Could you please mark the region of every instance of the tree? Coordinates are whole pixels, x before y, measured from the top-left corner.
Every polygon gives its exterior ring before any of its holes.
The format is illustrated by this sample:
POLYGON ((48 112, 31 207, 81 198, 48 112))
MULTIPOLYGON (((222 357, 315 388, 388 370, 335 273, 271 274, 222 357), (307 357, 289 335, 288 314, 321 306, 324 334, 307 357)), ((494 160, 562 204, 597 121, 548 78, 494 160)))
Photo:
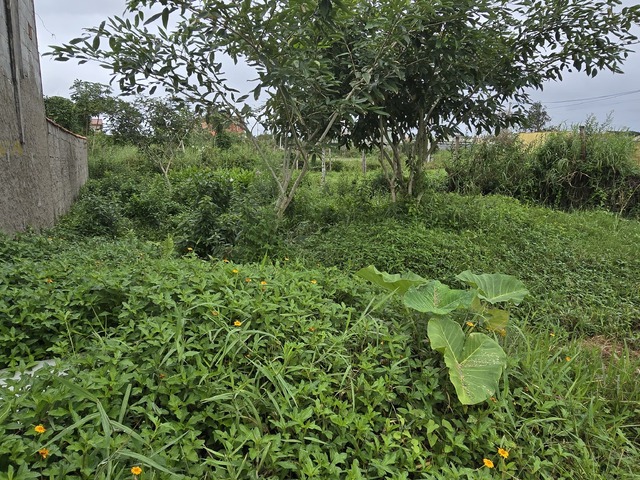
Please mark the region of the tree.
POLYGON ((636 37, 628 32, 640 17, 640 5, 616 10, 620 0, 566 0, 497 2, 492 0, 405 1, 321 0, 228 2, 223 0, 128 0, 127 9, 133 19, 111 18, 66 45, 54 47, 50 55, 60 60, 96 60, 111 71, 123 91, 142 91, 162 86, 174 95, 182 95, 202 106, 213 106, 243 121, 250 136, 248 95, 240 95, 226 80, 219 55, 227 54, 235 61, 245 61, 256 69, 257 81, 249 93, 257 100, 263 92, 268 99, 257 118, 280 138, 286 149, 281 168, 265 163, 280 189, 276 207, 280 214, 286 209, 312 157, 332 137, 362 148, 378 147, 390 182, 401 195, 421 196, 422 169, 438 142, 469 128, 487 132, 522 123, 525 113, 518 107, 508 113, 509 102, 527 106, 531 89, 541 89, 546 81, 561 79, 564 72, 576 69, 594 77, 602 68, 618 73, 636 37), (145 21, 145 7, 163 8, 145 21), (296 174, 291 166, 302 162, 301 171, 296 174), (160 23, 152 33, 146 25, 160 23), (402 145, 407 146, 407 159, 402 156, 402 145), (172 30, 167 29, 173 16, 172 30))
POLYGON ((111 107, 110 111, 106 113, 108 119, 109 131, 115 142, 122 144, 129 144, 139 146, 143 144, 145 137, 144 123, 145 117, 143 113, 136 102, 130 102, 120 99, 115 99, 111 107))
POLYGON ((618 11, 612 9, 621 3, 616 0, 594 3, 584 0, 556 0, 548 2, 515 1, 507 2, 464 0, 433 3, 424 1, 407 3, 381 2, 372 8, 367 25, 377 16, 402 17, 392 56, 401 66, 384 81, 372 80, 371 99, 384 114, 372 109, 359 116, 348 140, 360 147, 380 147, 382 167, 394 196, 396 188, 403 195, 421 197, 422 168, 439 142, 461 133, 463 128, 497 133, 503 128, 518 125, 526 120, 524 107, 508 108, 511 103, 527 106, 531 89, 542 89, 545 82, 562 79, 563 72, 574 69, 594 76, 603 68, 617 73, 637 37, 629 33, 632 23, 638 23, 640 5, 618 11))
POLYGON ((61 126, 73 132, 81 134, 83 131, 83 125, 79 118, 75 103, 71 100, 67 98, 59 96, 53 96, 49 97, 45 97, 44 100, 46 116, 61 126))
POLYGON ((114 99, 112 90, 109 86, 102 84, 93 82, 83 81, 76 79, 72 85, 70 98, 75 102, 76 110, 81 119, 83 132, 86 135, 90 133, 90 126, 91 118, 111 111, 114 106, 114 99))
POLYGON ((546 125, 551 119, 547 112, 545 107, 539 102, 535 102, 528 111, 522 125, 524 131, 536 132, 544 130, 546 125))

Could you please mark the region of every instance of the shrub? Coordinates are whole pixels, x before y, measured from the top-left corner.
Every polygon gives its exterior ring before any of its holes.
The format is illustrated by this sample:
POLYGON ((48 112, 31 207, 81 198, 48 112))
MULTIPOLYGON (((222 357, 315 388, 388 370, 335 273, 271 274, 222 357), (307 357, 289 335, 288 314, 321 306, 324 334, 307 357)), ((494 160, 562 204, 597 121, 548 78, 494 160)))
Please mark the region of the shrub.
POLYGON ((634 215, 640 210, 640 169, 634 161, 635 145, 630 135, 607 132, 607 124, 598 125, 592 117, 586 124, 583 137, 575 127, 573 131, 555 133, 547 135, 542 144, 533 148, 526 148, 512 135, 502 135, 494 139, 477 142, 472 148, 455 152, 445 166, 449 177, 449 189, 460 193, 481 194, 504 194, 527 201, 533 200, 542 204, 567 210, 602 208, 613 212, 634 215))
POLYGON ((631 137, 623 134, 607 133, 594 124, 588 124, 583 139, 578 131, 558 133, 548 136, 544 143, 535 151, 531 167, 531 173, 534 183, 534 189, 531 193, 532 197, 546 204, 566 209, 603 208, 614 212, 627 213, 634 211, 640 202, 640 169, 634 164, 633 157, 635 145, 631 137))
POLYGON ((469 148, 464 148, 453 151, 450 157, 443 159, 449 178, 449 190, 470 194, 503 194, 518 197, 528 192, 527 185, 529 181, 528 162, 528 151, 514 134, 503 133, 496 137, 486 137, 476 142, 469 148))

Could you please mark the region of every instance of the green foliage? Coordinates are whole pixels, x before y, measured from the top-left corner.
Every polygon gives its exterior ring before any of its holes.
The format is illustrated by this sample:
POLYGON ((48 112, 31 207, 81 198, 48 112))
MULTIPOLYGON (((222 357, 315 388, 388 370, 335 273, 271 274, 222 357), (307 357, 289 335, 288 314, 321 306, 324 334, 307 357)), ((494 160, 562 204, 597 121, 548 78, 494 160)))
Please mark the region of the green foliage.
POLYGON ((572 131, 549 133, 541 144, 533 148, 524 147, 514 135, 502 135, 494 139, 486 139, 477 143, 472 148, 456 151, 446 164, 450 190, 463 193, 502 194, 567 210, 600 208, 627 215, 637 215, 640 203, 640 171, 634 159, 636 146, 629 135, 606 132, 607 124, 598 125, 592 117, 585 127, 584 137, 577 128, 572 131))
POLYGON ((84 134, 84 124, 78 113, 75 103, 71 100, 64 97, 56 96, 44 97, 45 112, 46 116, 61 126, 75 133, 84 134))
POLYGON ((531 167, 531 174, 535 183, 531 196, 542 203, 565 209, 594 208, 602 208, 618 213, 637 214, 640 207, 640 169, 633 159, 636 146, 631 137, 623 134, 605 132, 606 125, 600 126, 592 120, 586 124, 584 138, 577 130, 551 135, 535 152, 531 167))
POLYGON ((502 194, 522 198, 529 194, 530 190, 531 179, 529 149, 520 142, 515 134, 503 133, 496 137, 487 137, 475 143, 469 148, 457 149, 445 162, 445 168, 448 175, 449 190, 467 194, 502 194))
POLYGON ((0 389, 0 474, 29 478, 129 478, 131 466, 141 466, 144 478, 304 478, 493 478, 481 459, 493 459, 496 471, 526 479, 568 477, 584 480, 633 477, 639 452, 634 407, 640 392, 634 373, 639 365, 628 351, 618 359, 603 359, 601 354, 555 330, 532 331, 523 323, 512 324, 503 343, 509 359, 504 385, 488 403, 466 407, 449 399, 455 393, 436 353, 424 341, 424 328, 397 303, 367 309, 373 291, 335 269, 309 268, 281 260, 245 265, 198 259, 194 254, 174 259, 167 244, 125 240, 84 239, 76 243, 56 237, 27 235, 13 240, 0 239, 0 350, 13 371, 23 372, 22 379, 8 380, 0 389), (34 359, 57 357, 56 365, 25 375, 34 359), (498 447, 510 451, 507 460, 497 456, 498 447), (34 426, 43 425, 47 431, 38 435, 34 426), (49 449, 46 459, 36 452, 49 449))
MULTIPOLYGON (((482 301, 488 302, 492 307, 494 303, 511 302, 518 305, 528 293, 521 282, 511 276, 498 274, 475 275, 469 271, 462 272, 455 278, 470 285, 470 290, 460 290, 452 289, 436 280, 428 281, 410 272, 400 275, 392 275, 378 271, 373 265, 359 271, 357 275, 402 296, 403 303, 407 307, 429 315, 427 333, 433 349, 441 353, 449 370, 450 379, 455 387, 458 398, 462 404, 471 405, 485 401, 495 394, 498 387, 498 382, 506 365, 506 355, 498 343, 483 333, 473 332, 466 339, 460 325, 448 316, 456 310, 465 309, 474 314, 471 321, 467 321, 466 326, 476 327, 485 323, 485 314, 506 319, 501 331, 505 332, 508 315, 507 311, 487 307, 482 301)), ((488 328, 495 330, 494 325, 487 321, 488 328)))
POLYGON ((534 102, 526 113, 525 119, 522 124, 524 131, 539 132, 544 131, 546 125, 551 119, 547 112, 546 108, 542 104, 541 102, 534 102))
POLYGON ((324 229, 318 228, 303 236, 291 238, 289 248, 311 265, 319 264, 335 266, 346 271, 355 271, 372 264, 385 271, 412 271, 425 278, 437 278, 452 286, 458 272, 465 270, 508 272, 526 283, 533 296, 526 304, 517 308, 520 316, 529 317, 532 323, 560 325, 575 333, 614 335, 640 345, 637 333, 640 308, 636 277, 640 267, 640 229, 636 221, 625 221, 603 212, 562 213, 539 207, 525 206, 510 198, 496 196, 484 197, 434 193, 423 200, 424 205, 410 213, 385 209, 370 210, 368 216, 341 220, 324 229))
MULTIPOLYGON (((273 478, 466 478, 471 480, 495 478, 604 480, 635 478, 640 454, 638 358, 640 230, 637 222, 601 212, 564 213, 522 204, 504 196, 462 196, 437 190, 443 174, 434 169, 434 188, 417 201, 394 204, 372 184, 377 172, 362 176, 358 167, 329 173, 324 183, 315 171, 305 178, 285 220, 279 222, 271 204, 279 186, 263 171, 203 169, 199 143, 174 156, 166 179, 136 148, 116 145, 105 135, 95 135, 90 144, 92 177, 71 215, 50 233, 0 237, 0 478, 131 478, 131 466, 143 468, 142 478, 273 478), (416 271, 396 277, 370 268, 367 279, 403 294, 402 300, 372 302, 373 289, 350 274, 372 263, 386 271, 416 271), (524 280, 533 295, 506 313, 494 301, 520 303, 526 293, 520 283, 501 275, 475 275, 472 271, 504 271, 524 280), (55 359, 55 365, 30 373, 35 360, 55 359), (455 396, 470 404, 496 390, 488 401, 464 406, 455 396), (483 467, 483 458, 493 461, 495 469, 483 467)), ((274 148, 267 137, 261 147, 274 148)))
POLYGON ((75 79, 71 88, 70 98, 74 102, 82 127, 82 133, 87 136, 90 132, 89 128, 91 117, 98 116, 111 111, 114 105, 114 100, 111 87, 103 84, 75 79))

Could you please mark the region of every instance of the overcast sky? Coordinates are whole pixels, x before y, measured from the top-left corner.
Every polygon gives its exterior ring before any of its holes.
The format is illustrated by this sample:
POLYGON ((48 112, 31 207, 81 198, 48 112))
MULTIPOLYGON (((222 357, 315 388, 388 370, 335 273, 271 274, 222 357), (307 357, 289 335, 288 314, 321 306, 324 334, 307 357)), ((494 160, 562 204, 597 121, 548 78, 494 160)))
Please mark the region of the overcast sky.
MULTIPOLYGON (((624 67, 625 74, 617 75, 601 72, 594 78, 589 78, 583 73, 566 73, 562 82, 547 83, 543 92, 533 92, 532 99, 543 103, 552 118, 551 124, 580 124, 592 113, 600 121, 604 121, 608 114, 612 115, 612 127, 640 131, 640 47, 637 52, 630 55, 624 67)), ((52 44, 59 45, 81 35, 83 27, 96 26, 108 17, 123 14, 125 0, 34 0, 37 18, 37 28, 40 53, 46 52, 52 44)), ((110 78, 107 71, 94 64, 77 65, 74 61, 56 62, 47 57, 41 57, 41 64, 44 95, 69 96, 69 88, 75 79, 108 84, 110 78)), ((248 67, 236 66, 233 71, 228 71, 228 78, 240 87, 252 76, 248 67)), ((624 1, 628 5, 634 2, 624 1)))

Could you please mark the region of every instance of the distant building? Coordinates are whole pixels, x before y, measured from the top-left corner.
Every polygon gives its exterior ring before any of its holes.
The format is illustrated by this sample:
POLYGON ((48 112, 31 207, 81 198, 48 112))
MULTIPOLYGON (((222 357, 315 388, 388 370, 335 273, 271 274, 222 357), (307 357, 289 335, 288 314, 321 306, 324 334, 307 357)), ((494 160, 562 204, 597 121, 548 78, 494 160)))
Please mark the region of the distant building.
MULTIPOLYGON (((225 132, 234 134, 238 135, 242 135, 246 132, 240 121, 234 121, 224 129, 225 132)), ((217 135, 216 129, 209 125, 206 121, 202 121, 201 124, 202 129, 207 131, 213 136, 217 135)))
POLYGON ((91 117, 89 125, 89 129, 94 132, 102 132, 104 127, 103 123, 103 119, 99 117, 91 117))

